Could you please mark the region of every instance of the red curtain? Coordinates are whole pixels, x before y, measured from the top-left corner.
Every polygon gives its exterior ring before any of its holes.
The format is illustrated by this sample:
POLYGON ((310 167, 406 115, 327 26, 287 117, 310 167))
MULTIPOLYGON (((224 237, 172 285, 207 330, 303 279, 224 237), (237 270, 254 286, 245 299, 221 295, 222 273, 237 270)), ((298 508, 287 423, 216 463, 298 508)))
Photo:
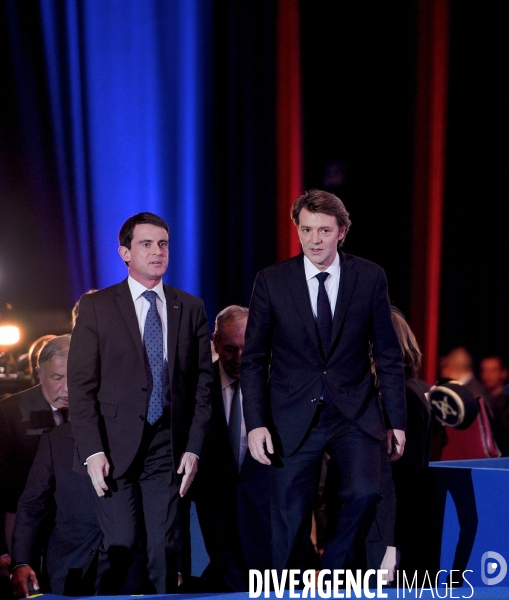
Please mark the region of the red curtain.
POLYGON ((441 263, 445 166, 447 95, 449 45, 449 0, 419 0, 419 17, 415 149, 415 182, 413 204, 413 249, 412 272, 411 325, 421 346, 423 357, 422 377, 432 384, 436 380, 439 323, 441 263))
POLYGON ((278 5, 277 40, 277 238, 277 250, 278 260, 283 260, 300 252, 300 246, 295 228, 290 219, 290 209, 293 202, 303 193, 302 160, 301 90, 300 61, 299 3, 294 0, 279 0, 278 5))

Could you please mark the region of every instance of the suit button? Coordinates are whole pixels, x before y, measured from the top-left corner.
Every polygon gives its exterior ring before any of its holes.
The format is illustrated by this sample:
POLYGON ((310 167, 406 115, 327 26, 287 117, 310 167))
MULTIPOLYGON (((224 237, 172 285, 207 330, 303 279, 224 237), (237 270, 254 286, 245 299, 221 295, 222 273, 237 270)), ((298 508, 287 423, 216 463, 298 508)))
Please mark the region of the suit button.
POLYGON ((92 557, 95 553, 95 551, 91 550, 90 549, 89 553, 92 557))
POLYGON ((147 392, 147 388, 141 388, 143 392, 147 392))
POLYGON ((139 419, 140 421, 144 421, 145 419, 146 418, 142 415, 140 415, 139 419))
POLYGON ((326 375, 327 373, 326 369, 324 372, 323 370, 323 374, 326 375))
POLYGON ((312 399, 311 397, 311 402, 314 403, 318 400, 316 399, 318 398, 314 397, 312 399))

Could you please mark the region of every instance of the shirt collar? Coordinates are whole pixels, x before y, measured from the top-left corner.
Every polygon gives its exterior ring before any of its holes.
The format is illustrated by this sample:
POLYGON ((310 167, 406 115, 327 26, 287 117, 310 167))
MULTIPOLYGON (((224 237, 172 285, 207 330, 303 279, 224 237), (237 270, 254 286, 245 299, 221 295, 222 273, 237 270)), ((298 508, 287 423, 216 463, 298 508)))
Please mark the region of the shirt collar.
MULTIPOLYGON (((132 296, 134 302, 148 289, 129 275, 128 278, 128 283, 132 296)), ((166 305, 166 299, 162 279, 152 290, 156 293, 161 301, 166 305)))
POLYGON ((220 361, 218 359, 219 365, 220 376, 221 382, 221 389, 224 390, 231 385, 235 383, 235 379, 226 374, 220 361))
MULTIPOLYGON (((322 271, 321 271, 310 261, 308 257, 304 255, 304 265, 305 271, 306 281, 309 281, 322 271)), ((340 264, 339 255, 337 252, 333 263, 324 271, 329 273, 332 276, 337 275, 339 272, 340 264)))

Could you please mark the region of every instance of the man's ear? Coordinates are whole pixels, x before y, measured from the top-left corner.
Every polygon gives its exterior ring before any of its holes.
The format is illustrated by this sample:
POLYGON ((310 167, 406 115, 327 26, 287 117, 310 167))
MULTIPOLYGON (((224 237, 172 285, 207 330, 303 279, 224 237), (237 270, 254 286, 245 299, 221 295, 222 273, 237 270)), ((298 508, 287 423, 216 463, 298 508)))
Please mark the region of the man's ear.
POLYGON ((119 254, 123 261, 127 263, 130 262, 130 250, 126 247, 121 245, 118 249, 119 254))

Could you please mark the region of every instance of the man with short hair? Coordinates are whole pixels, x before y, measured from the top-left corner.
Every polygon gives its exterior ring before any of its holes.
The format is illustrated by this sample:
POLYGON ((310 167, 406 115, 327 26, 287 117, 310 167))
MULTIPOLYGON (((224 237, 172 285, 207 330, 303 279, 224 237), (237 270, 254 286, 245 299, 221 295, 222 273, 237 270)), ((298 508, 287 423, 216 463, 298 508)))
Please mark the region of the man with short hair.
POLYGON ((341 477, 339 494, 343 502, 334 537, 325 547, 322 559, 322 569, 351 568, 357 559, 356 549, 362 547, 380 494, 379 486, 382 444, 385 439, 390 462, 402 456, 405 440, 406 412, 403 364, 399 344, 393 327, 385 274, 380 267, 366 260, 345 253, 340 250, 350 226, 349 215, 340 199, 325 191, 311 190, 299 198, 292 207, 292 219, 297 228, 303 254, 259 271, 253 289, 241 368, 244 413, 248 432, 249 448, 254 458, 263 464, 270 465, 271 488, 272 558, 274 569, 310 569, 311 559, 308 553, 313 501, 318 485, 323 455, 326 451, 341 477), (387 428, 370 364, 370 344, 373 350, 387 424, 387 428))
POLYGON ((67 596, 93 595, 96 573, 97 552, 102 539, 102 533, 96 517, 94 495, 84 466, 80 474, 73 471, 75 442, 70 423, 65 423, 50 432, 43 434, 22 495, 19 501, 12 541, 12 584, 16 597, 26 597, 31 593, 47 586, 40 580, 39 565, 33 562, 41 545, 45 548, 45 567, 49 581, 46 591, 67 596))
POLYGON ((193 492, 203 538, 210 562, 202 575, 202 581, 207 592, 232 591, 247 591, 247 569, 241 547, 238 522, 237 491, 240 479, 240 473, 247 449, 247 437, 241 402, 242 395, 239 383, 240 371, 240 359, 243 349, 248 309, 233 304, 217 314, 213 336, 214 348, 219 358, 214 364, 214 384, 211 397, 212 416, 198 475, 193 492))
POLYGON ((163 284, 162 278, 168 266, 169 226, 157 215, 145 212, 129 218, 119 230, 119 253, 128 268, 128 278, 120 283, 81 297, 78 317, 73 331, 69 360, 69 389, 71 420, 77 446, 77 470, 85 463, 95 491, 98 516, 104 536, 98 567, 98 594, 107 594, 155 592, 161 594, 177 589, 178 525, 179 497, 185 495, 195 476, 210 413, 209 399, 212 376, 209 331, 203 301, 185 292, 163 284), (149 586, 144 581, 145 563, 148 567, 149 586), (146 552, 146 560, 139 550, 140 544, 146 552))
POLYGON ((8 397, 0 401, 0 487, 2 491, 0 495, 0 561, 4 567, 9 564, 10 539, 6 540, 4 524, 6 517, 11 521, 24 487, 42 435, 67 420, 68 401, 67 378, 67 362, 70 340, 70 335, 52 336, 40 349, 36 367, 40 381, 36 386, 8 397))
POLYGON ((480 379, 485 388, 488 393, 488 398, 489 402, 498 397, 499 395, 504 394, 504 387, 509 378, 509 371, 505 365, 503 360, 499 355, 485 356, 480 363, 480 379))

